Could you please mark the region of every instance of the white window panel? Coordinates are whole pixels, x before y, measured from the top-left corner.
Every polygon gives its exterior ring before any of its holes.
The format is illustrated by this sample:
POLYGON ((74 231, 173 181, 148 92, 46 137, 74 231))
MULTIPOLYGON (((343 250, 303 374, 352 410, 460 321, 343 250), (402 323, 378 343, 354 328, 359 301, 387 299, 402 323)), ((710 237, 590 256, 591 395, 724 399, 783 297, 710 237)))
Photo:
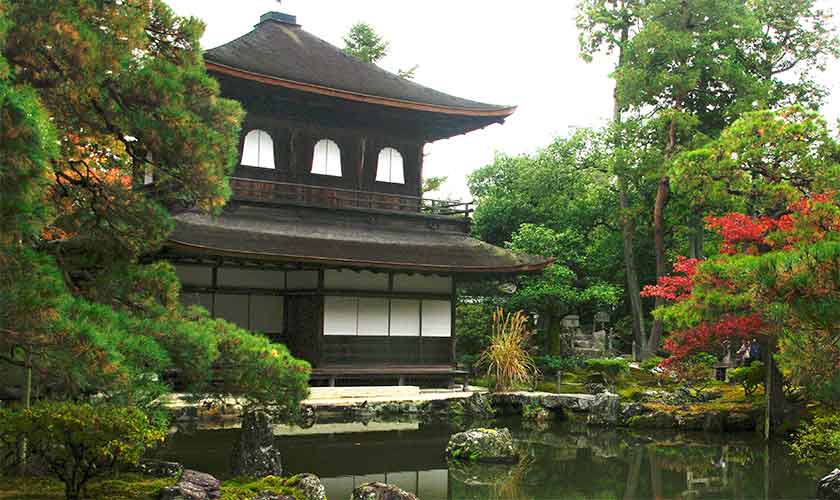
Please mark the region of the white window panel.
POLYGON ((249 299, 248 295, 230 294, 215 294, 214 313, 214 317, 223 319, 236 324, 242 328, 249 329, 249 299))
POLYGON ((175 271, 177 276, 183 285, 200 286, 212 287, 212 267, 197 265, 179 264, 175 266, 175 271))
POLYGON ((450 295, 451 293, 452 280, 450 276, 439 276, 435 275, 429 276, 417 274, 407 275, 409 274, 396 274, 394 277, 394 291, 403 292, 436 293, 450 295))
POLYGON ((318 271, 288 271, 286 280, 287 289, 292 290, 317 289, 318 284, 318 271))
POLYGON ((373 336, 388 336, 388 320, 389 306, 388 299, 384 298, 358 298, 358 309, 357 331, 358 335, 373 336))
POLYGON ((328 139, 321 139, 314 145, 311 173, 325 175, 341 177, 342 173, 340 148, 335 141, 328 139))
POLYGON ((250 300, 250 330, 268 334, 278 334, 283 332, 283 312, 284 298, 281 296, 263 295, 251 295, 250 300))
POLYGON ((391 299, 391 306, 390 335, 395 336, 420 336, 420 300, 391 299))
POLYGON ((377 181, 381 182, 405 184, 404 165, 403 158, 400 152, 394 148, 386 147, 381 150, 378 156, 376 176, 377 181))
POLYGON ((249 269, 230 267, 222 267, 218 269, 217 282, 219 287, 234 287, 255 288, 274 289, 281 290, 285 288, 285 272, 277 270, 249 269))
POLYGON ((451 337, 451 304, 449 301, 429 300, 422 301, 422 336, 427 337, 451 337))
POLYGON ((255 129, 248 132, 244 141, 241 165, 269 168, 275 168, 274 160, 273 141, 270 135, 266 131, 255 129))
POLYGON ((376 273, 368 271, 338 270, 325 270, 324 286, 328 289, 337 290, 355 290, 378 291, 387 291, 388 287, 388 273, 376 273))
POLYGON ((342 297, 328 296, 324 298, 324 335, 356 335, 357 329, 357 318, 358 314, 357 305, 357 299, 353 297, 342 297))

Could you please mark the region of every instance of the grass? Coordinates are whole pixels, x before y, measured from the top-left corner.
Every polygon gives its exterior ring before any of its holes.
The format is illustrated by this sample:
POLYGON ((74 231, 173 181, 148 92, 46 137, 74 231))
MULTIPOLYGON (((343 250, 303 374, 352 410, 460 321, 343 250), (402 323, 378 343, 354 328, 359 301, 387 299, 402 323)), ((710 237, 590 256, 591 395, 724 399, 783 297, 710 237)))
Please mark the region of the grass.
MULTIPOLYGON (((87 493, 86 498, 93 500, 149 500, 157 498, 158 493, 162 488, 175 484, 175 478, 152 478, 134 474, 121 474, 114 477, 97 479, 91 481, 87 487, 87 493)), ((64 484, 57 479, 47 476, 0 476, 0 499, 41 500, 59 500, 64 499, 64 484)))
POLYGON ((300 491, 292 486, 296 481, 296 476, 285 477, 268 476, 260 479, 242 478, 236 478, 224 482, 222 486, 222 495, 220 500, 246 500, 254 497, 263 491, 269 490, 280 495, 287 495, 304 500, 300 491))
MULTIPOLYGON (((176 478, 153 478, 135 474, 120 474, 114 477, 92 480, 88 486, 86 499, 95 500, 156 500, 159 492, 162 488, 176 484, 176 478)), ((0 500, 64 500, 64 484, 57 479, 49 476, 0 476, 0 500)), ((301 492, 290 485, 295 483, 295 477, 284 478, 269 476, 261 479, 238 478, 224 481, 222 485, 222 493, 221 500, 243 500, 255 497, 263 491, 270 490, 282 495, 289 495, 295 498, 303 498, 301 492)))

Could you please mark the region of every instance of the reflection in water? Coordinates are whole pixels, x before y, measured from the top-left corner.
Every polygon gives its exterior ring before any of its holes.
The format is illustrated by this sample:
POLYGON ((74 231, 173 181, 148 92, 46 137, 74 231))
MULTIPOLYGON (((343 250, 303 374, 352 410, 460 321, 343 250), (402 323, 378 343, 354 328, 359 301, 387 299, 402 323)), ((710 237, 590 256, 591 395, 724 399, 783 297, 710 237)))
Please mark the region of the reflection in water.
MULTIPOLYGON (((766 444, 753 434, 739 435, 680 434, 672 432, 642 434, 564 424, 542 431, 523 429, 510 422, 498 423, 509 426, 523 449, 523 459, 515 465, 480 465, 446 462, 444 451, 449 435, 456 430, 445 424, 415 423, 408 425, 371 425, 372 432, 359 432, 359 427, 328 425, 321 427, 326 433, 296 433, 286 430, 277 438, 287 473, 312 472, 320 476, 331 499, 347 498, 354 487, 368 481, 381 481, 395 484, 424 500, 449 499, 556 499, 579 498, 617 499, 714 498, 741 499, 801 498, 814 497, 815 481, 789 455, 782 443, 766 444)), ((176 433, 161 455, 183 462, 187 466, 225 477, 228 469, 228 458, 237 434, 237 428, 176 433)))

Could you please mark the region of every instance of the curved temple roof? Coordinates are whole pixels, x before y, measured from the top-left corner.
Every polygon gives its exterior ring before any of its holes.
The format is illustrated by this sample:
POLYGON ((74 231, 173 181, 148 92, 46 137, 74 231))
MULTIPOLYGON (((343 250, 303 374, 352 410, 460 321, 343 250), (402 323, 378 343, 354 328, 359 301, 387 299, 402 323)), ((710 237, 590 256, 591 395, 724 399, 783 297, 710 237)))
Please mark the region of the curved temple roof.
POLYGON ((450 95, 419 84, 386 71, 375 65, 346 54, 337 47, 303 30, 300 25, 267 18, 257 25, 254 30, 230 42, 206 51, 204 55, 206 66, 209 71, 266 84, 345 99, 393 107, 464 116, 493 117, 499 122, 514 112, 515 107, 491 105, 450 95))
POLYGON ((553 259, 515 253, 480 241, 465 234, 451 232, 413 231, 296 220, 277 220, 260 210, 249 212, 243 209, 243 213, 226 213, 218 217, 196 212, 186 212, 176 216, 176 226, 164 246, 179 253, 281 262, 319 264, 330 266, 389 269, 401 269, 423 272, 463 273, 523 273, 543 270, 553 259))

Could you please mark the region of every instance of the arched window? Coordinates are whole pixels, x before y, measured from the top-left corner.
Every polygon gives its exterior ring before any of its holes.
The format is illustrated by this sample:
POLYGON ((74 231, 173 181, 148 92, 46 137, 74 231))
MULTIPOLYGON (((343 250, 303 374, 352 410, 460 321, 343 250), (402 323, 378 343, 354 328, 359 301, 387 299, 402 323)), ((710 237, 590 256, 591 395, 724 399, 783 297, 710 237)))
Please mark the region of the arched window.
POLYGON ((405 184, 403 158, 399 151, 390 147, 386 147, 381 150, 378 157, 377 168, 376 181, 383 182, 405 184))
POLYGON ((333 140, 327 139, 321 139, 315 144, 312 164, 311 173, 316 174, 335 176, 342 176, 341 161, 341 155, 339 146, 333 140))
POLYGON ((275 168, 274 159, 273 142, 271 137, 266 131, 255 129, 248 132, 249 133, 245 136, 241 165, 252 166, 267 168, 275 168))

